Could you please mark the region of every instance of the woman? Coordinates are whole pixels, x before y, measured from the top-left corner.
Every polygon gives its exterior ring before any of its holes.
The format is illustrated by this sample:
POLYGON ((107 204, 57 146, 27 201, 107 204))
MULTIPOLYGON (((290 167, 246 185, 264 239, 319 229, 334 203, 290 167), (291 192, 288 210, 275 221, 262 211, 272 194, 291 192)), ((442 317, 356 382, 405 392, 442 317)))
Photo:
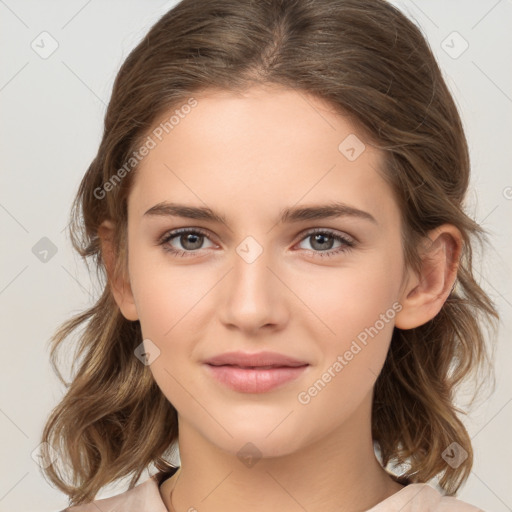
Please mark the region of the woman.
POLYGON ((67 322, 55 336, 51 355, 75 328, 88 322, 80 338, 78 371, 61 403, 51 413, 42 440, 63 450, 44 473, 70 498, 71 511, 106 510, 296 511, 479 510, 453 497, 473 466, 471 442, 452 399, 455 387, 488 360, 481 322, 497 319, 496 307, 472 276, 472 240, 486 233, 461 207, 470 178, 467 145, 459 115, 431 51, 417 27, 395 8, 382 0, 182 1, 162 17, 123 63, 115 82, 98 153, 83 179, 74 204, 71 234, 75 248, 85 257, 92 257, 105 279, 104 293, 93 307, 67 322), (133 473, 129 490, 110 499, 93 501, 102 486, 133 473), (153 463, 159 472, 135 487, 141 473, 153 463), (66 460, 73 482, 67 483, 55 467, 66 460), (178 444, 180 469, 166 461, 178 444), (427 483, 438 478, 441 493, 427 483), (399 477, 388 466, 402 467, 399 477))

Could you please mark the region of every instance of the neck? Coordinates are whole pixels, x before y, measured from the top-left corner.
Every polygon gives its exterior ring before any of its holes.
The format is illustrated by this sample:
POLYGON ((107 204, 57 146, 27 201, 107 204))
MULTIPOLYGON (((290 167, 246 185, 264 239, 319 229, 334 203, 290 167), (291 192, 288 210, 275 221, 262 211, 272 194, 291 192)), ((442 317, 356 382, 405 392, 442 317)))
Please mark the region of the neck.
POLYGON ((292 453, 276 457, 266 456, 243 463, 236 452, 230 453, 211 443, 180 417, 179 430, 179 446, 181 465, 179 472, 162 484, 160 491, 165 504, 169 511, 198 510, 206 512, 233 512, 241 510, 248 512, 259 512, 271 510, 294 512, 305 510, 309 512, 359 512, 369 509, 403 488, 384 470, 375 456, 368 414, 371 410, 371 396, 368 402, 337 430, 292 453), (365 416, 368 421, 362 421, 365 416))

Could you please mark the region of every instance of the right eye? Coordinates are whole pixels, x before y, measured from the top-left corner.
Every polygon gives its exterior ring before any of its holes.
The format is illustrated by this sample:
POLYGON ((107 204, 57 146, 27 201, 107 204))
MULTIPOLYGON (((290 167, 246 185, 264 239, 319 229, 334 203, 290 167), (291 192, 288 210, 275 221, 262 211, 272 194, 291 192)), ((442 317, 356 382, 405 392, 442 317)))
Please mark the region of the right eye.
POLYGON ((190 229, 192 228, 182 228, 165 233, 163 237, 160 239, 159 243, 167 253, 169 252, 179 257, 193 256, 197 250, 201 248, 202 243, 207 236, 206 232, 198 228, 190 229), (184 249, 174 247, 171 243, 175 238, 184 247, 184 249))

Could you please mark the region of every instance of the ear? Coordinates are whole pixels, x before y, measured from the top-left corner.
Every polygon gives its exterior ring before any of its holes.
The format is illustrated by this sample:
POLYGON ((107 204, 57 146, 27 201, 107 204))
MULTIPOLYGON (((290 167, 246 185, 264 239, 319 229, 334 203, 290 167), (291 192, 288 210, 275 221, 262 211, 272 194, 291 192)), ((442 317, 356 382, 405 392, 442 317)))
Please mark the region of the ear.
POLYGON ((114 242, 114 235, 115 225, 111 220, 106 220, 98 227, 98 233, 101 243, 101 249, 102 257, 107 273, 110 289, 121 312, 126 319, 132 321, 138 320, 138 316, 129 280, 123 271, 116 272, 116 266, 121 263, 117 261, 118 256, 115 249, 114 242))
POLYGON ((445 224, 429 232, 425 243, 421 251, 422 265, 419 274, 409 270, 407 281, 402 290, 400 301, 402 308, 395 318, 395 326, 402 329, 410 329, 424 324, 433 318, 438 314, 449 295, 455 282, 463 243, 460 231, 454 226, 450 224, 445 224))

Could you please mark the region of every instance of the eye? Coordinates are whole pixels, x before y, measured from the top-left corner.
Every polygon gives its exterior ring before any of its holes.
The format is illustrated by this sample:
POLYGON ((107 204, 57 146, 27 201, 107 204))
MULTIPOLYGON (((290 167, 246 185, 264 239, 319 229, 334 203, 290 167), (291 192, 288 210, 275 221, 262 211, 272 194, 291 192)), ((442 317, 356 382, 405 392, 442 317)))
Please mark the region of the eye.
POLYGON ((318 228, 308 232, 305 237, 302 238, 301 241, 311 239, 310 245, 313 247, 314 257, 331 257, 340 254, 353 248, 357 243, 352 239, 328 230, 318 228), (333 241, 339 242, 341 244, 337 249, 332 249, 333 241))
MULTIPOLYGON (((198 250, 203 249, 203 245, 204 239, 208 239, 208 233, 198 228, 183 228, 166 233, 157 243, 162 246, 165 251, 173 254, 179 257, 185 257, 194 256, 198 250), (172 243, 175 239, 184 249, 176 248, 172 243)), ((314 257, 331 257, 349 250, 355 246, 356 242, 351 238, 336 233, 325 229, 317 228, 306 233, 301 240, 301 242, 309 239, 313 240, 310 244, 313 249, 306 249, 313 254, 314 257), (333 242, 337 242, 341 245, 332 250, 333 242)))
POLYGON ((199 229, 182 228, 182 229, 175 230, 167 233, 160 239, 159 243, 163 248, 166 251, 181 257, 193 256, 195 251, 201 248, 204 240, 207 236, 206 232, 199 229), (175 238, 186 250, 175 248, 171 243, 175 238))

